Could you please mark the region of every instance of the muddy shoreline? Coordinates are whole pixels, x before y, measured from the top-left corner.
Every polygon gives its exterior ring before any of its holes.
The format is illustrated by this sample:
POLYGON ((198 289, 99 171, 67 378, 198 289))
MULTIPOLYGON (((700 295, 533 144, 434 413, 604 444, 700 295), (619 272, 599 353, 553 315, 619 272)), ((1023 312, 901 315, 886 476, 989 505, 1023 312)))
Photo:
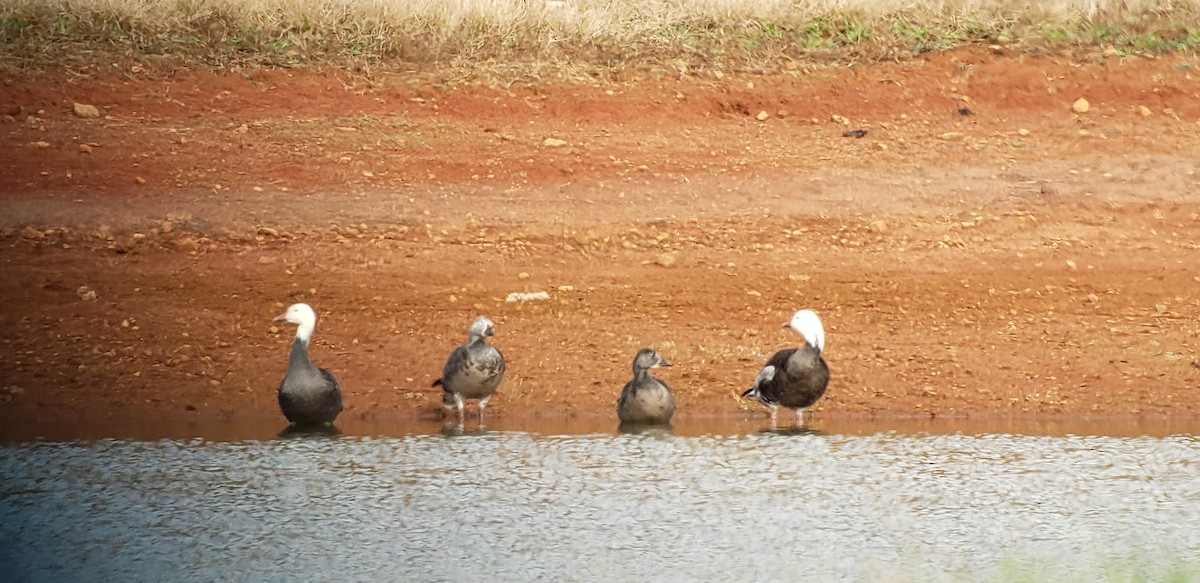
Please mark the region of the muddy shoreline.
POLYGON ((1082 62, 965 50, 894 64, 816 69, 807 77, 652 78, 609 86, 444 87, 400 80, 365 89, 314 72, 182 73, 166 78, 47 75, 5 78, 0 103, 12 113, 0 128, 6 159, 0 162, 0 247, 4 378, 0 417, 7 426, 32 420, 124 417, 216 419, 277 414, 274 391, 285 367, 290 332, 269 322, 288 303, 305 300, 319 311, 312 358, 337 372, 346 390, 346 418, 437 419, 439 399, 429 384, 476 314, 492 317, 511 371, 488 413, 503 418, 607 418, 636 349, 652 345, 676 365, 661 375, 678 393, 680 417, 766 417, 758 405, 738 399, 770 352, 799 340, 778 326, 797 308, 814 308, 825 321, 833 380, 815 418, 1121 417, 1171 420, 1200 416, 1200 272, 1199 86, 1189 70, 1170 58, 1082 62), (509 293, 543 291, 544 302, 506 302, 509 293), (75 101, 98 106, 98 119, 74 115, 75 101), (1092 105, 1085 114, 1070 108, 1081 95, 1092 105))

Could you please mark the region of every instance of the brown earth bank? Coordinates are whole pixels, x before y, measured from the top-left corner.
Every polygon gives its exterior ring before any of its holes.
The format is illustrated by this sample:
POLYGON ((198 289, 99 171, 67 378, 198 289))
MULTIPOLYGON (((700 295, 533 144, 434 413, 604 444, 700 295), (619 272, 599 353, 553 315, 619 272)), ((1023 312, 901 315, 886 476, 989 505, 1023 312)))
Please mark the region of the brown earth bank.
POLYGON ((800 75, 698 75, 603 84, 523 83, 484 86, 404 70, 363 78, 326 70, 182 71, 162 75, 104 70, 8 73, 0 90, 0 259, 3 263, 0 419, 9 426, 52 418, 278 415, 275 396, 294 329, 271 323, 291 302, 308 301, 319 313, 312 358, 340 376, 346 396, 345 420, 438 417, 440 398, 430 384, 476 314, 493 318, 510 371, 488 414, 500 418, 532 415, 608 417, 637 348, 654 346, 676 366, 657 371, 678 393, 679 416, 764 416, 761 406, 738 398, 771 353, 801 340, 780 325, 798 308, 812 308, 824 317, 832 381, 814 416, 882 416, 1130 415, 1163 419, 1200 416, 1200 175, 1200 81, 1188 57, 1086 60, 971 49, 898 63, 814 68, 800 75), (547 292, 548 300, 507 301, 513 292, 547 292))

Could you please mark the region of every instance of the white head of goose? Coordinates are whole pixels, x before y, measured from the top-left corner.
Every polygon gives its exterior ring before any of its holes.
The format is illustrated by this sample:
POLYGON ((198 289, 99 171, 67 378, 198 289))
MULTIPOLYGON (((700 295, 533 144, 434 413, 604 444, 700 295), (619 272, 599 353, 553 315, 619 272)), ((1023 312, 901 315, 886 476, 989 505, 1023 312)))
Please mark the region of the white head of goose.
POLYGON ((649 348, 642 348, 635 356, 632 364, 633 378, 624 385, 616 404, 617 413, 621 423, 642 424, 669 424, 675 409, 675 397, 667 384, 649 374, 648 369, 662 366, 671 367, 670 363, 654 350, 649 348))
POLYGON ((830 376, 829 369, 822 356, 825 334, 820 318, 812 310, 799 310, 783 327, 792 329, 804 337, 805 343, 801 347, 780 350, 772 356, 758 374, 752 387, 743 393, 743 397, 753 398, 770 408, 771 421, 773 425, 777 422, 777 409, 781 406, 795 410, 797 426, 803 424, 803 411, 821 398, 825 392, 830 376))
POLYGON ((434 382, 432 386, 441 386, 443 390, 443 406, 448 415, 453 408, 457 408, 460 424, 465 420, 464 400, 479 399, 479 419, 482 424, 487 402, 500 386, 506 368, 505 359, 499 350, 486 342, 486 338, 495 335, 494 324, 488 317, 480 316, 471 325, 468 332, 468 341, 453 350, 445 363, 441 377, 434 382))
POLYGON ((286 322, 298 325, 292 345, 287 372, 278 389, 278 402, 283 413, 290 423, 300 425, 316 425, 332 423, 343 409, 343 401, 339 383, 332 373, 325 369, 316 367, 310 360, 308 347, 315 328, 316 314, 308 304, 298 303, 290 306, 285 313, 275 318, 275 322, 286 322))

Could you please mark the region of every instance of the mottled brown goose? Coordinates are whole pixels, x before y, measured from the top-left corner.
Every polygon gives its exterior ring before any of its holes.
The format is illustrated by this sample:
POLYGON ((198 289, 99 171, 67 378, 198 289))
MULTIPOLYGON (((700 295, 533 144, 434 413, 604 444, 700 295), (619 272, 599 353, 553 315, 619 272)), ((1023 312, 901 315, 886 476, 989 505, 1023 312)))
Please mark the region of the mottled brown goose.
POLYGON ((649 348, 642 348, 636 355, 632 362, 633 378, 624 385, 616 405, 618 417, 622 423, 645 424, 669 424, 675 410, 675 396, 667 384, 649 374, 649 369, 661 366, 670 367, 670 363, 654 350, 649 348))
POLYGON ((457 407, 460 424, 465 419, 464 400, 479 399, 479 421, 483 422, 485 405, 500 387, 506 367, 505 359, 499 350, 486 342, 486 337, 495 336, 494 323, 486 317, 480 316, 473 323, 469 329, 467 342, 454 349, 446 361, 441 377, 434 382, 432 386, 441 386, 443 390, 443 406, 447 414, 457 407))

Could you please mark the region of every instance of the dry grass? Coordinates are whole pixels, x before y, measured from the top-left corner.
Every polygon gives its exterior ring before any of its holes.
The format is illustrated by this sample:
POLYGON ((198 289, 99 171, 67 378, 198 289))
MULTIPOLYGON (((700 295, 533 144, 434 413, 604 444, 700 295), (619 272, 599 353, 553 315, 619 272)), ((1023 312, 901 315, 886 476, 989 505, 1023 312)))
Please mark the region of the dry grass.
POLYGON ((465 69, 577 70, 618 72, 628 68, 678 71, 710 67, 778 70, 813 61, 894 58, 971 43, 1004 44, 1034 50, 1049 48, 1125 54, 1195 49, 1200 43, 1200 0, 1054 0, 1043 2, 999 0, 485 0, 0 0, 0 45, 7 65, 25 69, 92 59, 124 59, 148 63, 200 63, 211 66, 326 64, 340 66, 411 68, 434 64, 465 69))

